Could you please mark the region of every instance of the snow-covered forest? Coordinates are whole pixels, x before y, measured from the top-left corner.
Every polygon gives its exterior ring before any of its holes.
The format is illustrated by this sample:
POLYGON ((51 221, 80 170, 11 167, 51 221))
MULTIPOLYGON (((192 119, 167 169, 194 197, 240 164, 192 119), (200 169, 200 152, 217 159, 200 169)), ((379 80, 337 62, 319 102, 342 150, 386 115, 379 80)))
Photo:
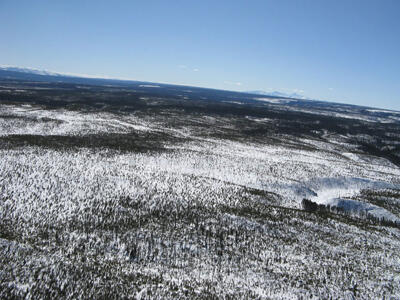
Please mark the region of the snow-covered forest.
POLYGON ((400 297, 400 184, 399 151, 400 123, 397 114, 351 107, 325 106, 311 103, 247 100, 249 96, 215 95, 186 90, 165 91, 149 86, 134 89, 50 84, 38 85, 4 82, 0 92, 0 298, 49 299, 75 298, 90 299, 312 299, 395 299, 400 297), (310 201, 323 209, 304 208, 304 199, 310 201))

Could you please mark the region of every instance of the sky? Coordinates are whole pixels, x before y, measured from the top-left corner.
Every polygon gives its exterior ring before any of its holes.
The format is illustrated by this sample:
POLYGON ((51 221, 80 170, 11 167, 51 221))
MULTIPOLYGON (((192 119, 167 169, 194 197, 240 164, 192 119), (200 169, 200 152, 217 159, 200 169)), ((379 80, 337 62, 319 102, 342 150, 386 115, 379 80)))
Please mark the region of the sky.
POLYGON ((130 1, 40 0, 30 1, 0 0, 0 65, 38 68, 62 73, 85 74, 103 77, 172 83, 239 91, 263 90, 267 92, 276 91, 301 94, 309 98, 400 110, 400 0, 266 0, 228 1, 162 0, 130 1))

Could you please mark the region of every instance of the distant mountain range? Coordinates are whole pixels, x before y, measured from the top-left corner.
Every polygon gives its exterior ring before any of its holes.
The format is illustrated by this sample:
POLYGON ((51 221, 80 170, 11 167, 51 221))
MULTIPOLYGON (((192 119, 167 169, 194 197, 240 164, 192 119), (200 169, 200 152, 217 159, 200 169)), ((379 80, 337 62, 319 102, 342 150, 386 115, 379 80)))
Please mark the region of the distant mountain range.
POLYGON ((27 68, 8 66, 0 66, 0 70, 7 71, 16 72, 33 74, 40 75, 59 76, 69 76, 63 74, 52 72, 45 70, 41 70, 33 68, 27 68))
MULTIPOLYGON (((49 71, 41 69, 31 68, 26 67, 4 66, 0 66, 0 71, 4 71, 22 73, 36 75, 49 76, 62 77, 79 78, 104 79, 110 79, 108 78, 102 78, 94 76, 81 75, 65 74, 54 72, 49 71)), ((255 90, 253 91, 245 91, 245 93, 260 95, 266 96, 279 97, 287 98, 306 99, 310 99, 303 95, 296 93, 286 93, 278 91, 267 92, 262 90, 255 90)), ((119 81, 121 80, 115 79, 113 79, 119 81)), ((120 81, 126 81, 125 79, 120 81)))
POLYGON ((23 80, 45 82, 60 82, 78 84, 87 84, 94 85, 115 84, 127 86, 133 83, 140 84, 147 84, 147 82, 119 79, 108 78, 105 76, 96 76, 81 74, 70 74, 53 72, 51 71, 25 67, 3 66, 0 65, 0 78, 4 78, 10 80, 23 80))
POLYGON ((293 98, 307 100, 311 99, 303 95, 296 93, 287 93, 276 91, 268 92, 261 90, 256 90, 252 91, 246 91, 246 93, 261 95, 267 96, 271 96, 289 98, 293 98))

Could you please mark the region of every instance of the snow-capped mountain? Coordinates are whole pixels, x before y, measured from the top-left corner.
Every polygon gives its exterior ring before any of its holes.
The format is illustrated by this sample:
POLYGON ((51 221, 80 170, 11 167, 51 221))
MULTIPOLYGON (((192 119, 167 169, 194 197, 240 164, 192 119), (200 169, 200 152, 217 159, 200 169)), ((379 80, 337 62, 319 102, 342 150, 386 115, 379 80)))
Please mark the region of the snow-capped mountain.
POLYGON ((23 67, 7 66, 0 66, 0 70, 7 71, 16 72, 33 74, 40 75, 62 76, 66 76, 64 75, 59 73, 53 72, 47 70, 31 68, 27 67, 23 67))
POLYGON ((257 90, 253 91, 246 91, 246 93, 268 96, 283 97, 287 98, 306 99, 310 99, 307 97, 298 93, 286 93, 278 91, 267 92, 262 90, 257 90))

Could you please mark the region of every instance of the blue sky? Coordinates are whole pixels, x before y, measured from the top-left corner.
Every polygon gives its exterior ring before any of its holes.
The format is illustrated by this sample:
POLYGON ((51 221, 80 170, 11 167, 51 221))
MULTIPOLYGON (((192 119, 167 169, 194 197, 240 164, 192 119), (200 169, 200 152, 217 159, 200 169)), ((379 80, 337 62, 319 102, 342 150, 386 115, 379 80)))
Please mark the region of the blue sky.
POLYGON ((334 0, 216 1, 167 0, 161 1, 73 1, 46 1, 0 0, 0 65, 8 65, 41 68, 53 71, 182 84, 242 91, 251 90, 280 91, 289 93, 296 92, 311 98, 400 110, 400 0, 334 0))

